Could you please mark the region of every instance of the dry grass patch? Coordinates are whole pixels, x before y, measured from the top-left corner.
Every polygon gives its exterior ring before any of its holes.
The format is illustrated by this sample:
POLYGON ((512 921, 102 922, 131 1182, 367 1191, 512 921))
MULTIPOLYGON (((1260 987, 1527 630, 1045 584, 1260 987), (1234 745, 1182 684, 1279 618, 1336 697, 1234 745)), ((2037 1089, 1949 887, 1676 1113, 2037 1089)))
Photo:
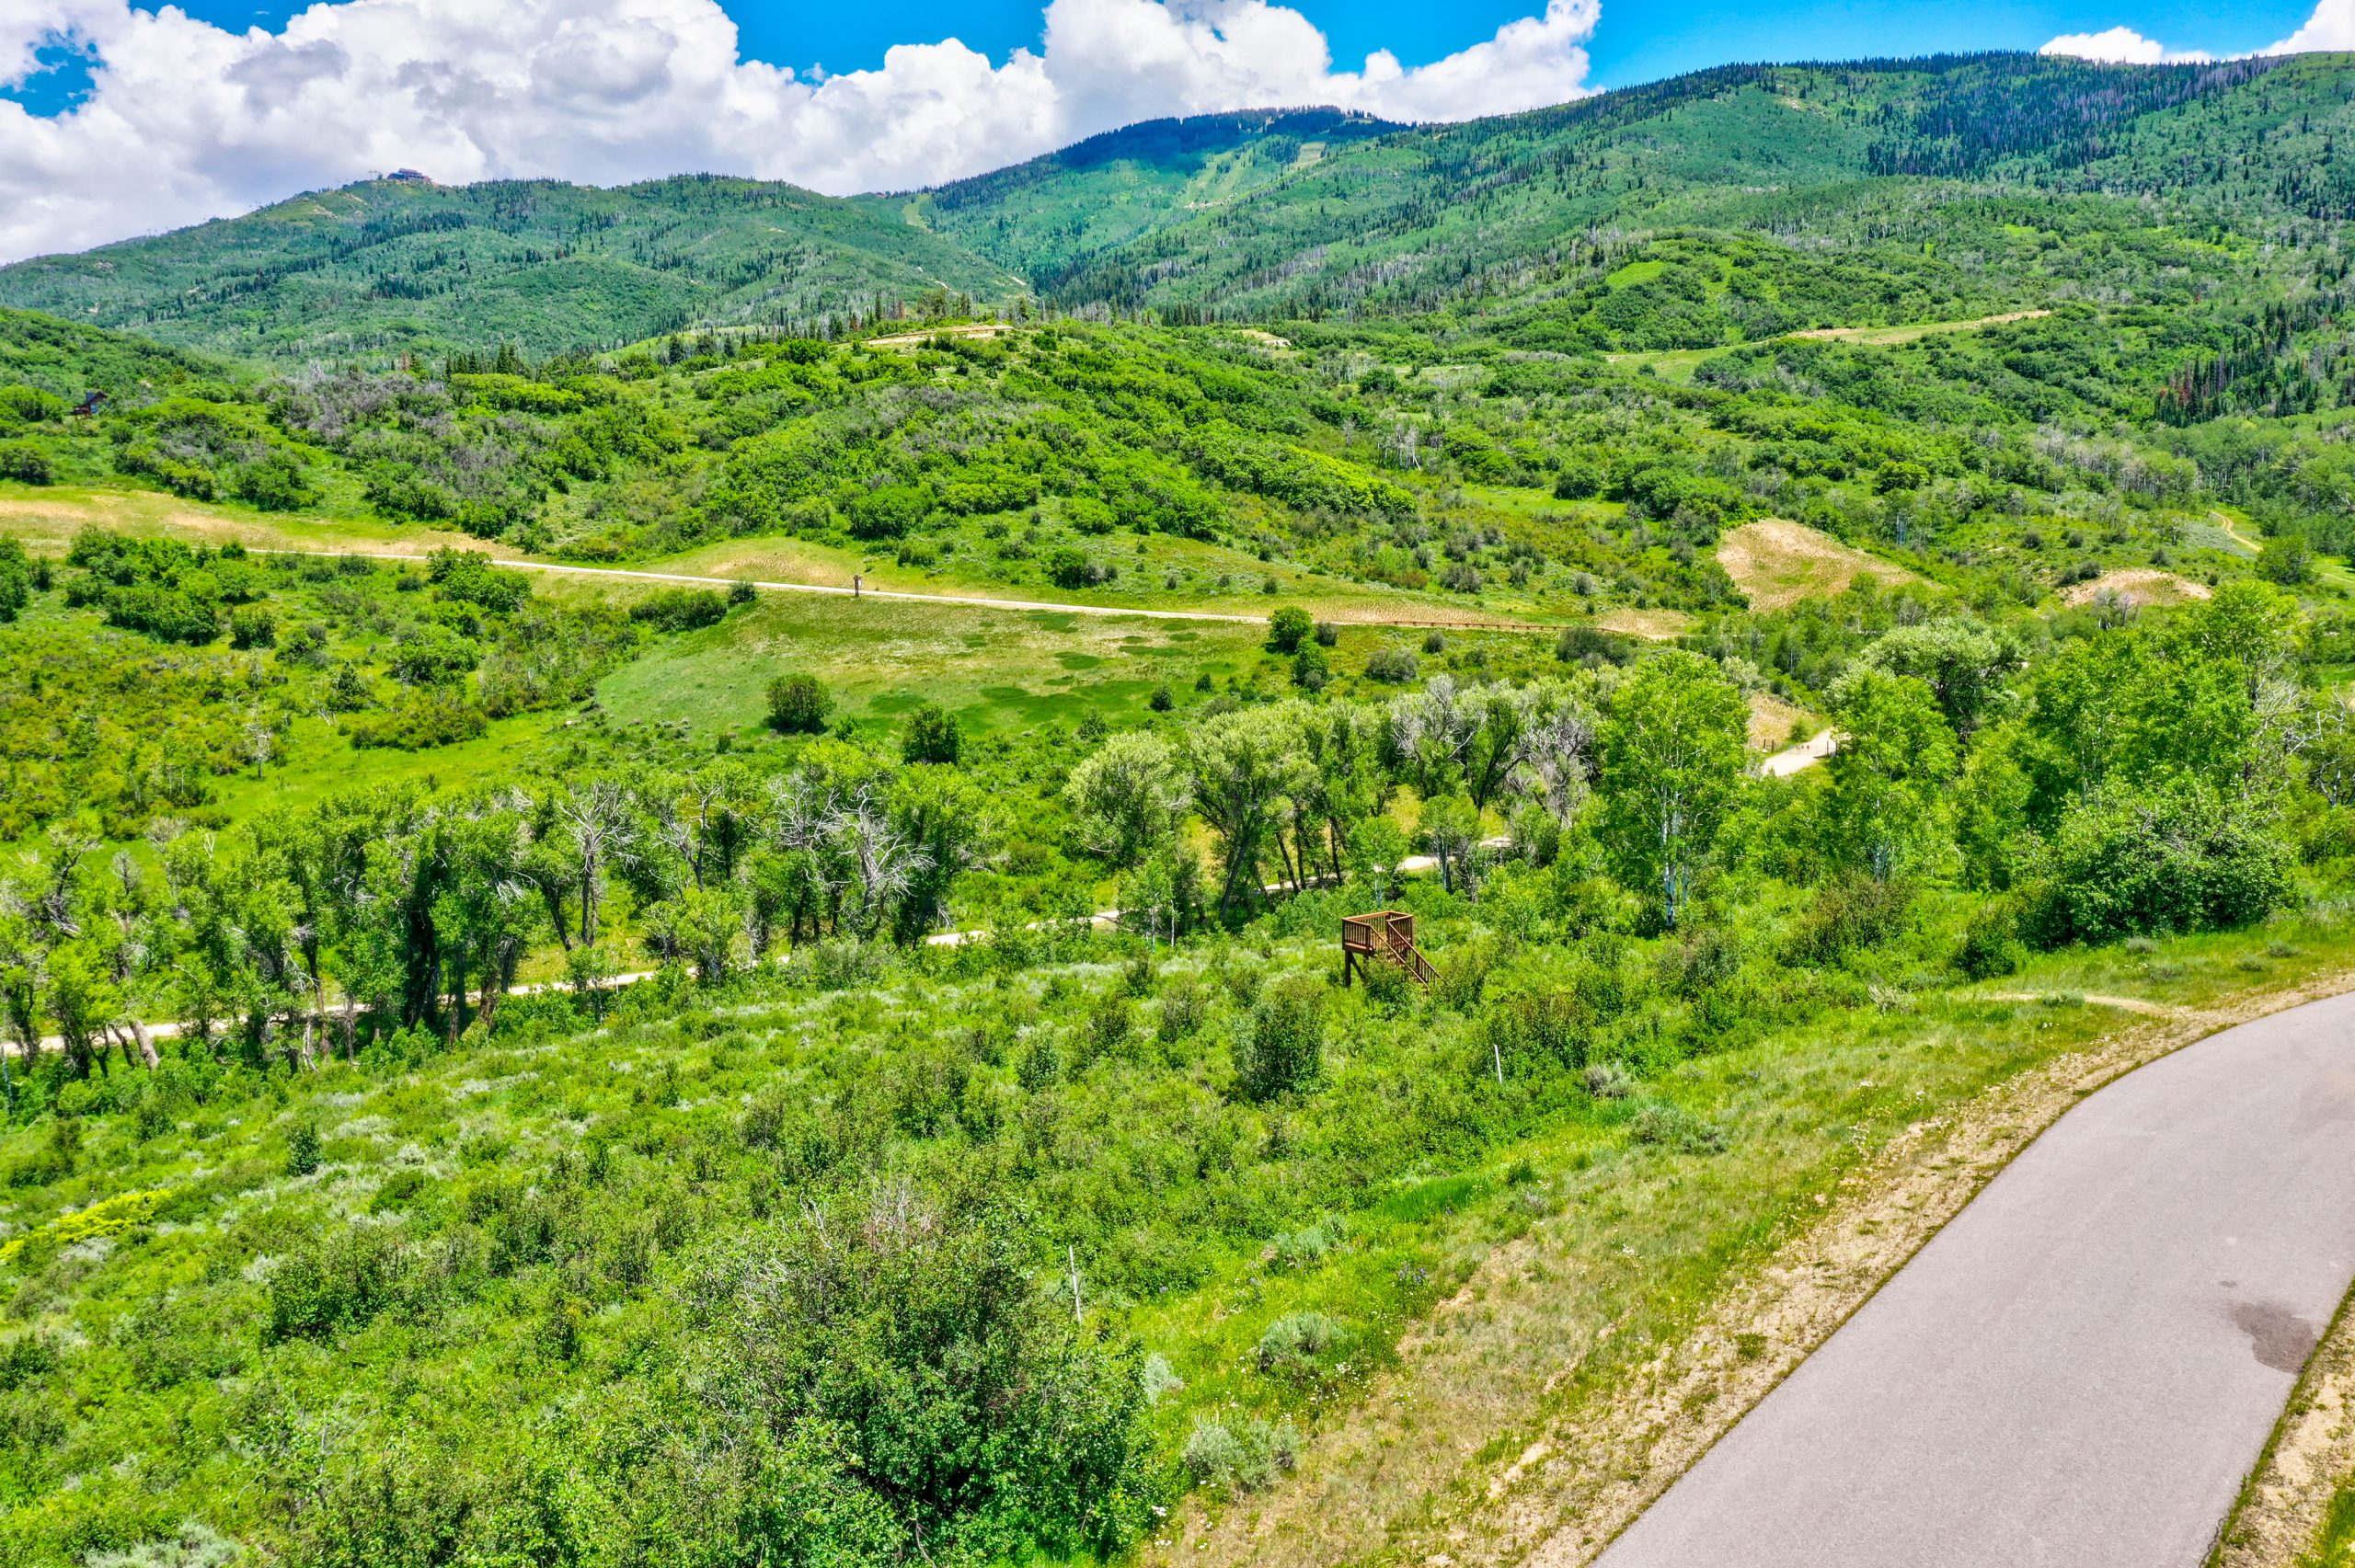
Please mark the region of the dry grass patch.
POLYGON ((199 544, 239 544, 250 549, 415 555, 421 557, 444 545, 477 550, 508 559, 517 556, 512 548, 456 532, 424 526, 264 513, 205 505, 155 492, 60 489, 0 493, 0 534, 12 536, 35 552, 62 553, 83 528, 98 527, 132 535, 169 537, 199 544))
POLYGON ((866 346, 871 349, 899 349, 919 348, 937 338, 979 340, 994 338, 1013 332, 1012 325, 997 323, 976 323, 944 326, 875 338, 867 340, 866 346))
POLYGON ((1773 753, 1792 743, 1794 736, 1803 729, 1810 733, 1821 727, 1822 721, 1819 715, 1763 691, 1750 694, 1747 741, 1752 750, 1773 753))
POLYGON ((2053 313, 2048 309, 2033 309, 2001 314, 1965 321, 1878 327, 1839 327, 1801 330, 1788 335, 1797 339, 1836 340, 1885 346, 1913 342, 1930 336, 1956 333, 2050 316, 2053 313))
POLYGON ((2140 606, 2150 607, 2175 605, 2192 600, 2211 599, 2213 590, 2204 584, 2157 568, 2126 568, 2108 572, 2096 578, 2073 586, 2063 595, 2064 601, 2073 606, 2085 605, 2108 596, 2140 606))
POLYGON ((1913 573, 1809 528, 1782 519, 1765 519, 1737 529, 1725 535, 1717 552, 1718 562, 1757 611, 1780 611, 1809 598, 1828 597, 1843 592, 1858 576, 1867 576, 1888 586, 1919 580, 1913 573))
POLYGON ((1692 628, 1695 618, 1684 612, 1671 610, 1619 609, 1607 612, 1597 618, 1594 624, 1602 630, 1633 635, 1654 641, 1672 641, 1692 628))

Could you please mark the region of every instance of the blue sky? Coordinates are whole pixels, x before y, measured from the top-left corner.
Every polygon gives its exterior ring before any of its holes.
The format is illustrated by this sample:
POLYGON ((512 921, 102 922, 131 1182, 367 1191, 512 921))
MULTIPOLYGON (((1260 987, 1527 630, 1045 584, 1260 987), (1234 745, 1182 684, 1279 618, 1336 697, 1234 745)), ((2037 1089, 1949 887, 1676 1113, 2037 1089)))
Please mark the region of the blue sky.
MULTIPOLYGON (((1725 61, 1824 59, 1999 48, 2034 49, 2053 36, 2128 25, 2150 37, 2221 54, 2256 49, 2291 33, 2313 10, 2313 0, 1838 0, 1762 6, 1754 0, 1604 0, 1602 24, 1590 46, 1599 86, 1630 86, 1725 61)), ((823 6, 768 0, 721 0, 740 27, 746 54, 775 63, 840 72, 878 65, 890 44, 955 37, 996 57, 1039 40, 1043 0, 870 0, 865 5, 823 6)), ((1429 62, 1492 35, 1500 24, 1543 8, 1543 0, 1455 0, 1444 6, 1411 0, 1291 0, 1331 39, 1338 63, 1351 67, 1374 49, 1388 48, 1408 64, 1429 62)), ((256 6, 248 0, 178 0, 182 10, 224 28, 278 27, 295 6, 256 6)))

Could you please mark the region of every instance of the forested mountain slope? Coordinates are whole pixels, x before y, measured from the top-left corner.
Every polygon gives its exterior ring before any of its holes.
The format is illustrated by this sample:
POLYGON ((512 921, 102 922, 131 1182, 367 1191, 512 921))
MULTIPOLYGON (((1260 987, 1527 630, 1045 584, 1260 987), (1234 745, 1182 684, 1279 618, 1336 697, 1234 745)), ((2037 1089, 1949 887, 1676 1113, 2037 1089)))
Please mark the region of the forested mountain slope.
POLYGON ((1407 129, 1362 115, 1315 108, 1200 116, 1150 122, 1106 132, 1040 159, 919 193, 895 209, 1018 270, 1051 273, 1202 212, 1218 210, 1361 142, 1407 129))
MULTIPOLYGON (((1524 115, 1407 132, 1344 150, 1274 185, 1115 251, 1040 270, 1051 297, 1281 316, 1356 308, 1422 308, 1527 281, 1533 270, 1631 227, 1701 224, 1776 236, 1798 253, 1970 256, 1975 235, 1949 232, 1949 207, 1987 222, 1986 201, 2064 191, 2160 201, 2139 212, 2120 201, 2099 209, 2104 224, 2134 228, 2175 210, 2271 236, 2309 238, 2344 215, 2335 151, 2349 134, 2350 62, 2336 55, 2218 67, 2122 67, 2024 55, 1841 65, 1728 67, 1524 115)), ((1985 287, 2017 290, 2028 281, 2000 256, 1989 258, 1985 287)))
POLYGON ((1631 342, 1607 330, 1585 335, 1594 348, 1704 347, 1809 326, 1903 323, 2074 299, 2265 296, 2307 281, 2350 208, 2355 61, 2330 55, 2207 66, 2118 66, 2018 54, 1849 64, 1725 67, 1523 115, 1410 129, 1322 109, 1214 115, 1129 127, 1016 167, 914 194, 834 200, 783 186, 698 177, 604 191, 514 181, 457 190, 384 181, 305 196, 236 220, 0 269, 0 301, 244 357, 296 360, 516 346, 533 355, 626 342, 692 325, 769 324, 823 330, 947 292, 1007 309, 1032 298, 1065 309, 1156 310, 1166 320, 1277 318, 1541 305, 1592 285, 1668 231, 1703 230, 1761 258, 1757 276, 1639 278, 1655 294, 1714 296, 1694 322, 1631 342))
POLYGON ((40 258, 0 270, 0 301, 247 359, 393 358, 405 351, 511 342, 531 354, 630 341, 702 320, 807 324, 822 314, 873 313, 877 303, 934 292, 1005 298, 1019 288, 1002 268, 884 213, 781 184, 688 176, 606 191, 550 182, 500 182, 460 188, 382 180, 304 195, 247 215, 70 257, 40 258))

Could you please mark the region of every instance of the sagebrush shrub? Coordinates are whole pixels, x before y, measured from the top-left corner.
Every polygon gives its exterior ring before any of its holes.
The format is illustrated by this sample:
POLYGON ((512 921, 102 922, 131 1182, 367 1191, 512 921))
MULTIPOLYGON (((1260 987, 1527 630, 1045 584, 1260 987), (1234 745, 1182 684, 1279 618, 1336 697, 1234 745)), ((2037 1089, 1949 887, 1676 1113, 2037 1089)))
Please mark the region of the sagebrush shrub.
POLYGON ((1312 1083, 1321 1073, 1324 1020, 1323 987, 1314 980, 1295 979, 1269 988, 1241 1024, 1235 1044, 1235 1057, 1238 1088, 1245 1098, 1259 1103, 1273 1099, 1312 1083))
POLYGON ((1255 1350, 1258 1368, 1263 1373, 1297 1375, 1320 1370, 1319 1362, 1346 1344, 1350 1336, 1342 1322, 1315 1310, 1286 1314, 1265 1330, 1255 1350))

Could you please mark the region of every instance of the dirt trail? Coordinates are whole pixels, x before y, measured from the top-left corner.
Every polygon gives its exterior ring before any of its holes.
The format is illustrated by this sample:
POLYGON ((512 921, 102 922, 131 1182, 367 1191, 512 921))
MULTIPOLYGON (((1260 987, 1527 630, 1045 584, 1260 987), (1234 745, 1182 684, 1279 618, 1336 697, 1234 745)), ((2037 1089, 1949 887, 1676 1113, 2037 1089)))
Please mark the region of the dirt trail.
POLYGON ((1923 336, 1954 333, 2051 316, 2051 309, 2034 309, 2005 313, 1963 321, 1874 327, 1833 327, 1801 330, 1787 335, 1798 339, 1850 341, 1884 344, 1907 342, 1923 336))

